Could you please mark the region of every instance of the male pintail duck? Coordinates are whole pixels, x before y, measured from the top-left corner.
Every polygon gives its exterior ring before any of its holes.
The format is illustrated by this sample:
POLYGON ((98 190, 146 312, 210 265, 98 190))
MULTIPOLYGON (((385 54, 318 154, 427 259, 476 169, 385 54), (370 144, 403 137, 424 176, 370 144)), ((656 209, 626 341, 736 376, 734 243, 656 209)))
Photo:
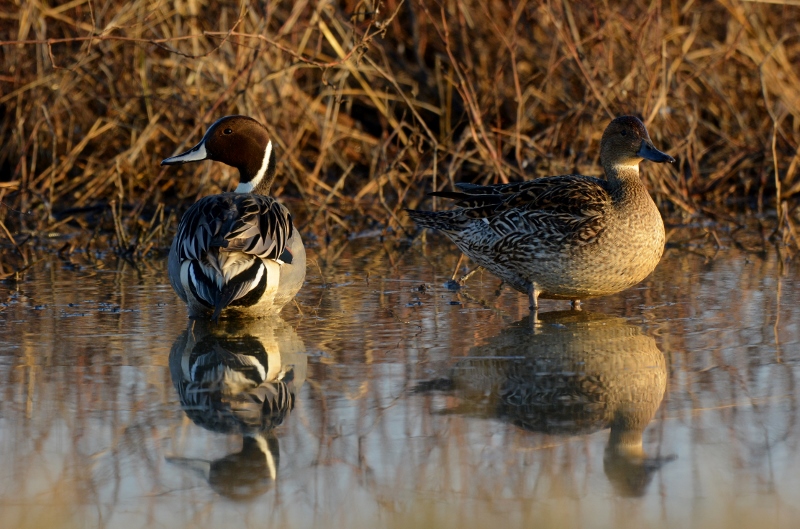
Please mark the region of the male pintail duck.
POLYGON ((451 211, 435 212, 409 210, 409 214, 419 226, 443 231, 466 255, 517 290, 528 294, 531 310, 538 310, 538 298, 570 299, 576 307, 582 298, 612 294, 633 286, 650 274, 660 260, 665 245, 665 231, 660 213, 639 177, 639 163, 644 159, 659 163, 674 162, 673 158, 655 148, 643 123, 633 115, 613 119, 604 132, 600 146, 601 163, 606 176, 606 180, 580 175, 551 176, 524 182, 483 186, 465 183, 457 184, 458 192, 436 192, 431 195, 454 199, 459 207, 451 211))
POLYGON ((200 142, 186 152, 163 160, 160 165, 180 164, 211 159, 239 169, 239 183, 235 191, 204 197, 190 207, 181 220, 169 254, 168 267, 170 282, 181 299, 188 304, 189 317, 218 319, 223 309, 256 316, 277 312, 292 299, 304 283, 306 264, 305 251, 300 235, 293 226, 291 214, 283 205, 267 195, 275 176, 276 161, 272 143, 265 127, 252 118, 236 115, 221 118, 210 127, 200 142))

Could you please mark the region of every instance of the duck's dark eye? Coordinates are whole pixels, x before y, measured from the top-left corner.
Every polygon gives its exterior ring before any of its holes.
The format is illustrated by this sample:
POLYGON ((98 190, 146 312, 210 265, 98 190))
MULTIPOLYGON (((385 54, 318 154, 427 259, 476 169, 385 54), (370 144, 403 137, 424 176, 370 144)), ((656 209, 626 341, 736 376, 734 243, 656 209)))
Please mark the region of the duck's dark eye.
POLYGON ((232 134, 232 132, 233 132, 231 128, 228 128, 224 129, 223 133, 226 135, 232 134))
POLYGON ((627 134, 627 132, 623 130, 622 132, 621 130, 621 135, 624 136, 628 135, 627 134))

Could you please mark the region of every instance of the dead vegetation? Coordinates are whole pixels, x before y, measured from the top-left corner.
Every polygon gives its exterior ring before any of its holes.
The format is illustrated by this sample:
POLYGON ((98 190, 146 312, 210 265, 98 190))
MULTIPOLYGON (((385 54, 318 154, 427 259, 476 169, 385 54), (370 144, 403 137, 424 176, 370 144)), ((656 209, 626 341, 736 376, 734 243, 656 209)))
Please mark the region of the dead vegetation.
POLYGON ((306 234, 327 237, 370 230, 383 234, 411 229, 402 207, 438 207, 425 194, 460 181, 505 181, 578 171, 598 175, 598 141, 610 118, 630 112, 643 117, 656 144, 679 160, 673 167, 647 165, 644 177, 665 214, 705 215, 735 223, 735 213, 762 213, 768 235, 795 246, 800 131, 797 64, 800 60, 800 6, 732 0, 667 1, 621 7, 603 2, 550 1, 412 0, 265 3, 216 0, 157 1, 75 0, 52 6, 41 0, 15 0, 0 15, 0 236, 10 255, 24 255, 26 243, 54 233, 108 234, 117 250, 132 257, 163 247, 179 213, 199 196, 232 188, 236 170, 217 164, 196 164, 178 170, 159 167, 159 161, 198 140, 206 126, 224 114, 249 114, 267 125, 278 147, 279 176, 274 192, 289 204, 306 234))

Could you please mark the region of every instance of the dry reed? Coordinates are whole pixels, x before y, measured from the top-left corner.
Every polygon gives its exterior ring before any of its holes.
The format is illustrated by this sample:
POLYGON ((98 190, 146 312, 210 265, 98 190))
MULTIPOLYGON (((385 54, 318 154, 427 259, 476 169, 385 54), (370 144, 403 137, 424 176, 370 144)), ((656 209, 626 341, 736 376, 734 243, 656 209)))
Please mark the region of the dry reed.
POLYGON ((611 117, 631 112, 643 117, 656 144, 679 159, 675 167, 647 166, 644 177, 664 212, 731 220, 724 211, 755 211, 770 219, 766 231, 785 243, 796 243, 800 101, 796 66, 800 60, 800 6, 730 0, 672 1, 620 6, 603 2, 547 1, 409 0, 269 3, 210 0, 155 1, 75 0, 53 6, 42 0, 16 0, 0 16, 0 240, 24 262, 23 243, 55 232, 109 233, 119 251, 133 257, 162 246, 177 214, 200 195, 231 189, 234 169, 201 163, 178 170, 159 168, 159 160, 198 140, 205 127, 222 114, 248 114, 266 124, 278 146, 279 177, 273 192, 289 203, 307 234, 327 237, 368 230, 384 233, 409 229, 401 207, 432 207, 424 193, 463 181, 499 182, 576 171, 598 175, 598 140, 611 117))

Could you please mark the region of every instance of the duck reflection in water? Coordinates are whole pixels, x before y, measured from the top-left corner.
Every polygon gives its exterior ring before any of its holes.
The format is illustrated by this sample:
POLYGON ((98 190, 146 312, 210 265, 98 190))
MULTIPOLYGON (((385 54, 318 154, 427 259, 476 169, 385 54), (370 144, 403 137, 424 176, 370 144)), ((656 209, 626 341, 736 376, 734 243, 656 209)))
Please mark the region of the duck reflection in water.
POLYGON ((294 407, 296 394, 306 378, 307 362, 303 344, 292 328, 280 319, 244 323, 230 320, 215 326, 203 321, 190 322, 189 327, 174 343, 169 356, 170 373, 184 412, 195 424, 213 432, 243 435, 243 446, 241 451, 214 461, 176 457, 166 458, 169 462, 197 472, 220 494, 235 499, 248 499, 267 492, 277 478, 279 463, 279 445, 273 429, 283 423, 294 407))
POLYGON ((624 496, 642 496, 655 473, 665 462, 673 460, 676 456, 650 457, 643 450, 642 434, 659 407, 668 381, 665 358, 653 339, 623 319, 582 311, 559 311, 539 314, 535 327, 527 317, 506 329, 483 345, 472 348, 468 356, 458 361, 448 377, 421 383, 417 391, 446 391, 459 397, 459 404, 445 412, 505 420, 527 431, 558 435, 586 435, 605 428, 611 428, 604 456, 604 472, 618 494, 624 496))

